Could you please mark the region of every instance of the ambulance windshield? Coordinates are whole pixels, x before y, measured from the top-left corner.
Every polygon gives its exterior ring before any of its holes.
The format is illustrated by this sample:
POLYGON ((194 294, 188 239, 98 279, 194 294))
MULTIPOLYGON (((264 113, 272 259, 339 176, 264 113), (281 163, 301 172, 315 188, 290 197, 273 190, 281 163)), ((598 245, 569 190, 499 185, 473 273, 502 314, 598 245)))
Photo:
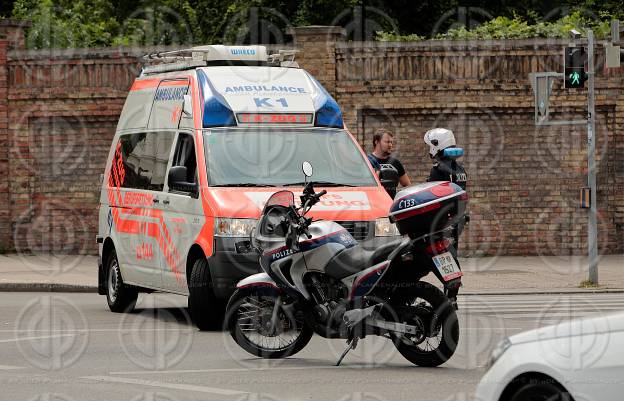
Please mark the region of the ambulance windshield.
POLYGON ((327 186, 376 186, 377 184, 364 156, 346 131, 340 130, 322 129, 257 128, 255 129, 213 129, 205 132, 204 139, 209 185, 214 186, 274 186, 303 185, 304 176, 301 170, 302 162, 308 160, 314 167, 313 180, 327 186))

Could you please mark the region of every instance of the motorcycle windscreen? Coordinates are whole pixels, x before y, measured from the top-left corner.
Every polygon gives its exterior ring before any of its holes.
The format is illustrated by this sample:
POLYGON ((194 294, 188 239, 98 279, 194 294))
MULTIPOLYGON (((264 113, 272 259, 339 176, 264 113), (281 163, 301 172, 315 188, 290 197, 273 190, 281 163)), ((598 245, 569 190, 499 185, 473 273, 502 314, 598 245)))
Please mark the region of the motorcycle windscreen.
POLYGON ((270 196, 265 205, 263 211, 263 215, 267 209, 271 206, 280 206, 289 207, 295 204, 294 198, 294 194, 292 191, 285 190, 279 191, 270 196))

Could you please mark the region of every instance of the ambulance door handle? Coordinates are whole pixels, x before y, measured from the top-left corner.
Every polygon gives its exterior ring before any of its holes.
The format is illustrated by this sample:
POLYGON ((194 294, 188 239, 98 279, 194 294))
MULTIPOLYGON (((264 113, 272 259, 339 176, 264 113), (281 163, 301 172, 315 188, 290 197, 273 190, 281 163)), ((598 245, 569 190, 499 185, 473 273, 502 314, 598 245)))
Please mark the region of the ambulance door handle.
POLYGON ((163 204, 167 205, 171 203, 170 202, 168 199, 164 199, 166 200, 163 200, 163 204))
POLYGON ((157 198, 153 198, 153 203, 155 203, 155 204, 160 202, 161 201, 157 198))

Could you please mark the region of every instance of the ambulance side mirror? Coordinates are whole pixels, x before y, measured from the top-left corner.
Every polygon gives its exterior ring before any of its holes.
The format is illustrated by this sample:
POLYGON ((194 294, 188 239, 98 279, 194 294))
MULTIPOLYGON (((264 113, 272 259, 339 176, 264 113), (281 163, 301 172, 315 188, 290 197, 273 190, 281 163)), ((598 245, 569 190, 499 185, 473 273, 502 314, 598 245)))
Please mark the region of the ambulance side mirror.
POLYGON ((186 117, 192 117, 192 100, 191 96, 187 94, 188 95, 184 95, 183 106, 183 113, 184 113, 186 117))
POLYGON ((168 184, 169 188, 175 191, 185 192, 189 193, 195 198, 198 193, 198 187, 196 183, 187 182, 187 168, 184 166, 172 166, 169 171, 168 176, 168 184))

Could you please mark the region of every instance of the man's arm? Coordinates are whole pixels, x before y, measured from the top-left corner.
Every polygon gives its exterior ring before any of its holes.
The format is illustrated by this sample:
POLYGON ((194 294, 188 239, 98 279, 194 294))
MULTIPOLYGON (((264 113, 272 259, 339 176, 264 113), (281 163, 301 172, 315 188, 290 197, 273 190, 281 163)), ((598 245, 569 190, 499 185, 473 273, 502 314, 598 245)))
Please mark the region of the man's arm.
POLYGON ((403 174, 399 179, 399 183, 403 186, 405 187, 411 185, 411 181, 407 174, 403 174))
POLYGON ((411 185, 411 181, 409 177, 406 173, 405 169, 401 162, 397 159, 394 159, 392 164, 394 165, 397 170, 399 177, 399 183, 403 186, 409 186, 411 185))

